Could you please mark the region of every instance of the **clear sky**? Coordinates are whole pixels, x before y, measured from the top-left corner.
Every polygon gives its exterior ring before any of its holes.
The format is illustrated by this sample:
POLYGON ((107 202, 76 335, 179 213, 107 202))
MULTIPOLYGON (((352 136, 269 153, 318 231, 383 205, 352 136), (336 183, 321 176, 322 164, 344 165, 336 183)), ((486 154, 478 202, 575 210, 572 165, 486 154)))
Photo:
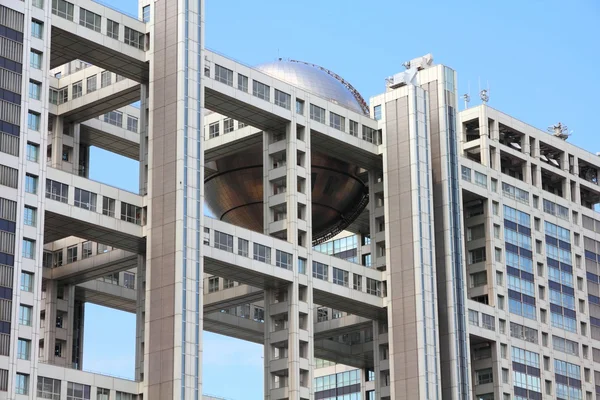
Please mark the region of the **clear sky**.
MULTIPOLYGON (((366 99, 384 91, 384 79, 403 70, 402 62, 428 53, 432 54, 435 62, 444 64, 458 71, 460 94, 466 93, 470 85, 471 105, 478 105, 478 82, 491 89, 489 105, 541 129, 560 121, 575 131, 569 141, 592 152, 600 151, 598 117, 600 82, 600 3, 596 0, 553 1, 526 0, 483 1, 321 0, 205 0, 206 46, 249 65, 255 65, 281 57, 313 62, 336 72, 354 85, 366 99)), ((262 399, 262 346, 204 333, 204 392, 237 400, 262 399)), ((95 343, 96 351, 87 345, 83 368, 129 377, 133 377, 135 328, 134 316, 89 305, 86 309, 85 344, 95 343), (105 321, 109 319, 111 327, 119 326, 119 330, 108 330, 105 321)), ((137 191, 137 166, 135 162, 94 149, 91 156, 91 178, 131 190, 137 191)), ((103 0, 116 8, 133 13, 137 12, 136 1, 103 0)))

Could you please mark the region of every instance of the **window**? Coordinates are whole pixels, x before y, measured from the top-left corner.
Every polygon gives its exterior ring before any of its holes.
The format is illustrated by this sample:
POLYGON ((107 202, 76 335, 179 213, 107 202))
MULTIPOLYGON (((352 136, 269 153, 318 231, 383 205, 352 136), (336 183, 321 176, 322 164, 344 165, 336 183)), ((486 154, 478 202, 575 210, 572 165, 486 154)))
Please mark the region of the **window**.
POLYGON ((43 399, 56 400, 60 400, 61 386, 61 380, 49 378, 38 376, 37 389, 37 397, 43 399))
POLYGON ((149 5, 143 7, 142 12, 143 22, 147 22, 146 23, 150 21, 150 7, 149 5))
POLYGON ((33 19, 31 22, 31 33, 33 37, 40 39, 42 39, 43 35, 43 23, 37 20, 33 19))
POLYGON ((68 185, 55 181, 48 179, 46 181, 46 198, 47 198, 65 203, 67 203, 68 195, 68 185))
POLYGON ((42 0, 33 0, 32 4, 36 7, 42 9, 44 8, 44 1, 42 0))
POLYGON ((60 88, 58 91, 58 105, 66 103, 68 100, 68 87, 63 87, 65 88, 60 88))
POLYGON ((95 75, 88 77, 86 80, 86 93, 90 93, 96 91, 97 89, 97 75, 95 75))
POLYGON ((35 259, 35 240, 24 238, 23 243, 22 256, 25 258, 31 259, 35 259))
POLYGON ((219 137, 219 122, 216 122, 209 125, 209 138, 219 137))
POLYGON ((330 126, 338 130, 345 131, 345 118, 335 113, 331 112, 330 113, 330 126))
POLYGON ((554 350, 556 350, 568 354, 579 356, 578 343, 570 340, 553 335, 552 338, 553 346, 554 350))
POLYGON ((16 373, 16 385, 15 390, 16 394, 28 395, 29 391, 29 375, 24 374, 20 373, 16 373))
POLYGON ((482 314, 482 327, 486 329, 493 330, 495 330, 495 320, 494 316, 483 313, 482 314))
POLYGON ((97 394, 96 399, 99 400, 110 400, 110 391, 109 389, 101 388, 98 387, 97 390, 97 394))
POLYGON ((95 212, 96 210, 96 198, 97 198, 96 194, 88 191, 77 188, 75 188, 75 193, 74 206, 95 212))
POLYGON ((73 21, 73 16, 74 6, 73 4, 63 0, 52 0, 52 13, 68 20, 73 21))
POLYGON ((468 251, 468 263, 470 264, 474 264, 480 262, 486 261, 485 247, 484 247, 468 251))
POLYGON ((229 86, 233 86, 233 71, 217 64, 215 64, 215 80, 216 80, 229 86))
POLYGON ((127 130, 137 133, 138 131, 138 118, 128 115, 127 118, 127 130))
POLYGON ((226 289, 234 287, 234 285, 235 281, 230 279, 224 278, 223 279, 223 289, 226 289))
POLYGON ((31 341, 25 339, 19 338, 18 341, 18 346, 17 353, 18 359, 29 360, 30 360, 31 341))
POLYGON ((293 258, 292 254, 278 250, 276 250, 276 266, 279 267, 290 270, 292 269, 293 258))
POLYGON ((348 287, 349 283, 349 273, 346 271, 333 267, 332 271, 333 277, 332 275, 333 283, 343 286, 348 287))
POLYGON ((101 74, 101 88, 111 85, 111 81, 112 77, 111 72, 107 71, 103 71, 101 74))
POLYGON ((230 118, 228 118, 223 121, 224 130, 224 134, 231 132, 235 129, 234 126, 234 120, 230 118))
POLYGON ((470 324, 475 326, 479 326, 479 314, 477 311, 468 309, 469 322, 470 324))
POLYGON ((138 207, 121 201, 121 220, 133 223, 141 226, 142 220, 142 211, 141 207, 138 207))
POLYGON ((78 81, 78 82, 72 84, 72 98, 74 99, 78 98, 82 96, 82 81, 78 81))
POLYGON ((30 306, 24 305, 20 305, 19 314, 19 324, 27 326, 31 326, 32 320, 32 314, 33 308, 30 306))
POLYGON ((39 145, 34 143, 28 142, 26 152, 27 150, 27 160, 34 162, 38 162, 39 158, 39 145))
POLYGON ((350 135, 357 137, 358 137, 359 130, 358 123, 355 121, 349 120, 349 131, 350 135))
POLYGON ((25 206, 24 209, 24 221, 25 225, 32 226, 36 227, 37 221, 37 209, 29 206, 25 206))
POLYGON ((93 30, 100 33, 101 25, 101 16, 90 11, 80 7, 79 12, 79 23, 80 25, 93 30))
POLYGON ((328 279, 328 265, 314 261, 313 262, 313 277, 319 279, 327 281, 328 279))
POLYGON ((375 145, 378 141, 377 132, 375 129, 362 125, 362 139, 371 143, 375 143, 375 145))
POLYGON ((291 96, 288 94, 279 90, 275 89, 275 98, 274 100, 275 104, 286 109, 291 109, 291 96))
POLYGON ((304 101, 300 99, 296 99, 296 113, 300 115, 304 115, 304 101))
POLYGON ((298 260, 298 273, 302 274, 306 274, 306 266, 307 260, 303 258, 299 257, 298 260))
POLYGON ((50 87, 49 90, 49 102, 56 105, 58 104, 58 100, 59 94, 57 89, 50 87))
POLYGON ((269 86, 255 80, 253 80, 253 95, 257 97, 266 101, 270 101, 270 88, 269 86))
POLYGON ((97 254, 101 254, 106 253, 112 249, 110 246, 104 244, 98 243, 97 246, 97 254))
POLYGON ((381 282, 374 279, 368 278, 367 277, 367 282, 366 291, 368 294, 375 295, 379 297, 383 296, 382 295, 382 284, 381 282))
POLYGON ((312 104, 310 104, 310 119, 312 119, 316 121, 324 124, 325 122, 325 109, 322 108, 312 104))
POLYGON ((116 391, 116 400, 135 400, 134 394, 117 391, 116 391))
POLYGON ((382 114, 381 105, 376 105, 378 106, 374 106, 374 119, 377 120, 381 120, 382 116, 382 114))
POLYGON ((240 238, 238 238, 238 255, 246 257, 250 256, 249 255, 249 244, 248 240, 240 238))
POLYGON ((213 293, 218 291, 219 289, 219 277, 211 276, 213 277, 209 277, 208 282, 208 293, 213 293))
POLYGON ((67 248, 67 263, 71 263, 77 261, 78 257, 78 249, 77 245, 74 245, 67 248))
POLYGON ((253 249, 254 251, 253 258, 256 260, 269 264, 271 263, 271 248, 257 243, 254 243, 253 249))
POLYGON ((124 280, 124 287, 131 289, 134 289, 135 287, 135 274, 130 272, 124 272, 124 276, 123 274, 124 280))
POLYGON ((115 199, 110 198, 103 195, 102 214, 105 215, 112 217, 115 217, 115 206, 116 202, 115 199))
POLYGON ((214 233, 214 247, 218 249, 224 250, 229 252, 233 252, 233 236, 228 234, 223 233, 215 230, 214 233))
POLYGON ((34 273, 25 272, 21 272, 21 279, 20 290, 22 291, 29 292, 33 292, 34 277, 34 273))
POLYGON ((71 382, 68 382, 67 393, 67 400, 90 400, 91 388, 90 386, 71 382))
POLYGON ((494 382, 493 381, 493 375, 492 368, 488 368, 476 371, 476 384, 479 385, 485 384, 494 382))
POLYGON ((238 89, 244 91, 244 92, 248 92, 248 77, 238 73, 238 89))
POLYGON ((114 39, 119 39, 119 24, 116 22, 109 19, 107 19, 107 36, 114 39))
POLYGON ((122 127, 123 123, 122 122, 123 116, 122 112, 118 111, 111 111, 105 114, 104 115, 104 122, 117 126, 122 127))
POLYGON ((124 43, 139 49, 144 49, 144 34, 125 26, 124 29, 124 43))
POLYGON ((82 259, 88 258, 92 256, 92 243, 91 241, 87 241, 82 243, 82 259))
POLYGON ((29 98, 35 99, 36 100, 40 100, 41 98, 41 91, 42 87, 41 83, 40 83, 36 81, 30 80, 29 85, 29 98))
POLYGON ((34 131, 39 131, 40 127, 40 114, 29 110, 28 115, 28 128, 34 131))

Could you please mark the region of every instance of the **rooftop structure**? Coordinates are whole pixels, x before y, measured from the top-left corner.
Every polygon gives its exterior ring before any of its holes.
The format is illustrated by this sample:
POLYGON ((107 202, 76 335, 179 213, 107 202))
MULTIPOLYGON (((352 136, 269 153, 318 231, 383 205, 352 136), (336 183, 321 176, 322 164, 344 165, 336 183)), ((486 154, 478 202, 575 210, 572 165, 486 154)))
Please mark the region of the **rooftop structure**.
POLYGON ((484 104, 457 113, 456 73, 428 55, 411 60, 366 104, 358 92, 341 76, 310 63, 280 60, 253 68, 203 48, 203 2, 141 1, 137 19, 90 0, 65 1, 5 0, 0 9, 0 398, 194 400, 202 396, 202 330, 264 345, 265 399, 555 399, 592 399, 600 386, 600 237, 598 157, 570 144, 563 124, 553 126, 550 133, 532 127, 484 104), (86 302, 136 314, 135 377, 130 380, 87 371, 82 355, 93 344, 83 342, 86 302), (139 161, 139 191, 134 193, 90 179, 90 146, 139 161))

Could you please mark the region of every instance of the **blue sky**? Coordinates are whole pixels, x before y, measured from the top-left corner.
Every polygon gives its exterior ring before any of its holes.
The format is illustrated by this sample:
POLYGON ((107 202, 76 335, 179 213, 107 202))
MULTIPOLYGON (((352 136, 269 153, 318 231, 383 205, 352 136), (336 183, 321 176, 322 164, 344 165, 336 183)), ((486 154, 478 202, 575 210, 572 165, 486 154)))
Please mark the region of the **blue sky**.
MULTIPOLYGON (((471 105, 478 104, 478 81, 490 88, 490 105, 542 130, 560 120, 575 132, 569 141, 592 152, 599 151, 597 113, 600 82, 597 71, 600 64, 600 3, 594 0, 563 1, 539 0, 490 2, 476 1, 403 1, 313 0, 293 1, 271 0, 205 0, 206 46, 249 65, 255 65, 282 57, 312 62, 333 70, 353 84, 366 99, 384 91, 384 79, 403 69, 403 62, 430 52, 436 61, 458 70, 459 94, 466 93, 470 85, 471 105)), ((204 333, 204 392, 237 400, 262 399, 262 347, 212 334, 204 333), (229 379, 235 375, 235 385, 229 379)), ((86 312, 84 368, 127 377, 133 377, 135 328, 134 316, 88 304, 86 312), (118 326, 119 331, 107 329, 109 318, 111 327, 118 326)), ((137 163, 94 148, 91 155, 91 178, 133 191, 137 191, 137 163)), ((103 0, 116 8, 133 13, 137 12, 136 1, 103 0)))

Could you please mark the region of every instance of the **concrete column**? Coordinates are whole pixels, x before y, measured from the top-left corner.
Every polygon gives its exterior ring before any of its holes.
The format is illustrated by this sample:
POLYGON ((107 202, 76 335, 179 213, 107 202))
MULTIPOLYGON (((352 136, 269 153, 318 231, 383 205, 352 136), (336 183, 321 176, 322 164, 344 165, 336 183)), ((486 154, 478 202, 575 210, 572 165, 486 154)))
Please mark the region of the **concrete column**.
POLYGON ((136 305, 136 342, 135 365, 135 378, 138 382, 143 380, 144 366, 145 328, 145 299, 146 295, 145 291, 146 281, 146 259, 145 255, 138 255, 138 267, 136 273, 136 290, 137 294, 136 305))
POLYGON ((479 123, 480 145, 480 150, 481 164, 485 166, 490 166, 490 135, 488 123, 487 111, 487 107, 480 107, 479 123))
POLYGON ((51 156, 50 163, 51 167, 56 168, 61 168, 62 164, 63 135, 63 122, 64 122, 62 117, 56 116, 53 121, 51 143, 51 156))
POLYGON ((140 164, 139 167, 139 191, 141 195, 146 195, 148 191, 148 134, 148 84, 142 83, 140 86, 140 116, 138 125, 140 140, 140 144, 139 148, 140 152, 139 159, 140 164))
POLYGON ((372 341, 373 349, 374 360, 375 390, 375 400, 381 400, 381 381, 380 374, 381 372, 380 363, 379 342, 380 344, 379 335, 379 321, 375 320, 376 321, 372 321, 373 331, 373 343, 372 341))

